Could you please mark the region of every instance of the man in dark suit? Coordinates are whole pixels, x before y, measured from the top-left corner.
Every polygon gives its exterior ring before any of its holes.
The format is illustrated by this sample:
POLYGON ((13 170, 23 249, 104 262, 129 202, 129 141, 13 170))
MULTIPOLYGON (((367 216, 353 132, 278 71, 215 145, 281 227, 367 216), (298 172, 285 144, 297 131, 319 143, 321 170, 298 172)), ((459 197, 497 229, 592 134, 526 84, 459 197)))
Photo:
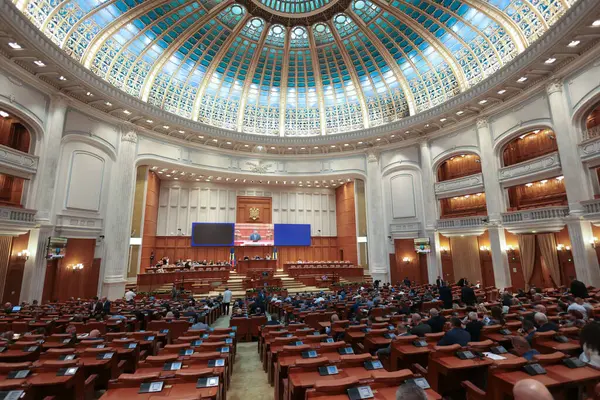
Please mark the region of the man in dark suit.
POLYGON ((443 302, 443 307, 446 309, 451 309, 453 300, 452 291, 450 287, 444 285, 444 286, 440 287, 439 292, 439 300, 443 302))
POLYGON ((481 331, 484 325, 479 319, 478 321, 478 316, 476 312, 471 312, 468 314, 469 322, 466 324, 465 329, 471 336, 471 341, 480 341, 480 337, 481 331))
POLYGON ((443 281, 439 275, 436 280, 436 284, 438 287, 438 288, 442 286, 444 282, 443 281))
POLYGON ((403 282, 403 283, 405 286, 409 287, 411 286, 411 282, 409 278, 407 277, 406 276, 403 282))
POLYGON ((476 297, 473 288, 469 286, 463 286, 461 289, 461 301, 466 304, 472 306, 474 305, 476 301, 476 297))
POLYGON ((437 309, 433 308, 428 312, 430 313, 430 317, 427 322, 427 323, 430 327, 431 325, 432 333, 436 333, 443 332, 444 325, 446 321, 444 316, 439 315, 439 311, 437 309))
POLYGON ((410 333, 414 335, 416 335, 420 337, 424 337, 426 333, 432 333, 432 331, 431 326, 427 324, 422 322, 422 319, 420 315, 415 313, 416 314, 412 314, 411 318, 412 328, 410 329, 410 333))
POLYGON ((553 331, 558 332, 559 328, 558 325, 553 322, 549 322, 546 315, 539 312, 535 314, 534 319, 535 323, 538 327, 536 332, 544 332, 553 331))
POLYGON ((103 297, 101 301, 102 305, 102 312, 106 314, 109 314, 110 312, 110 307, 111 305, 110 301, 108 301, 107 297, 103 297))
POLYGON ((451 319, 451 325, 454 327, 446 333, 438 343, 439 346, 446 346, 456 344, 458 344, 462 346, 466 346, 469 341, 471 341, 471 335, 466 330, 462 328, 462 324, 459 318, 455 317, 451 319))
POLYGON ((97 296, 93 298, 95 299, 94 300, 91 305, 92 314, 94 315, 101 314, 103 311, 103 305, 101 301, 99 300, 97 296))

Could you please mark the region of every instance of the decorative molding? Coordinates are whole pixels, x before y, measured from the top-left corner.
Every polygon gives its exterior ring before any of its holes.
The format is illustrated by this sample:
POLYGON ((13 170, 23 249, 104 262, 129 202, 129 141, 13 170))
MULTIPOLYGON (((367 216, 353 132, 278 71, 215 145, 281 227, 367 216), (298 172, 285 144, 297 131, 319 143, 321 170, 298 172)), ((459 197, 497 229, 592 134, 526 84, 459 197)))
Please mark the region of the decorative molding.
POLYGON ((593 161, 600 158, 600 135, 591 139, 589 139, 579 145, 579 155, 582 161, 586 162, 593 161))
POLYGON ((421 222, 411 222, 409 223, 393 223, 389 225, 389 235, 394 239, 413 238, 419 236, 419 232, 421 231, 421 222))
POLYGON ((476 121, 476 126, 478 130, 480 129, 489 128, 489 120, 486 118, 478 118, 476 121))
POLYGON ((36 227, 36 221, 35 219, 37 211, 28 209, 0 206, 0 229, 4 235, 19 235, 24 234, 36 227))
POLYGON ((128 132, 121 136, 121 141, 128 142, 137 143, 138 140, 138 136, 136 132, 132 130, 129 130, 128 132))
POLYGON ((561 170, 561 165, 558 151, 544 155, 510 166, 501 168, 499 171, 499 182, 508 185, 508 184, 513 185, 534 180, 541 179, 548 176, 552 176, 561 170), (546 174, 543 177, 539 174, 546 174))
POLYGON ((246 164, 249 168, 249 171, 254 173, 261 174, 266 174, 272 172, 271 170, 273 166, 273 164, 271 163, 267 163, 260 161, 258 163, 250 162, 246 162, 246 164))
POLYGON ((522 210, 513 212, 502 213, 502 221, 507 230, 514 234, 538 232, 556 232, 561 230, 564 226, 569 213, 569 206, 562 206, 560 207, 547 207, 535 209, 522 210))
POLYGON ((39 162, 39 158, 37 156, 22 152, 0 144, 0 171, 26 179, 31 179, 37 172, 39 162))
POLYGON ((379 161, 379 152, 374 150, 370 150, 366 152, 367 156, 367 162, 370 163, 375 163, 379 161))
POLYGON ((474 175, 434 183, 436 197, 448 197, 466 191, 475 191, 484 189, 482 172, 474 175))
POLYGON ((558 79, 554 79, 547 82, 546 86, 546 90, 549 96, 550 95, 551 95, 558 92, 562 92, 563 88, 563 82, 558 79))
POLYGON ((474 216, 472 217, 446 219, 439 219, 436 223, 436 228, 442 235, 450 237, 455 236, 474 235, 478 236, 484 233, 487 228, 488 218, 487 216, 474 216))
POLYGON ((57 217, 56 227, 55 229, 63 235, 67 235, 71 237, 88 238, 94 238, 103 233, 103 218, 84 217, 71 215, 59 214, 57 217))

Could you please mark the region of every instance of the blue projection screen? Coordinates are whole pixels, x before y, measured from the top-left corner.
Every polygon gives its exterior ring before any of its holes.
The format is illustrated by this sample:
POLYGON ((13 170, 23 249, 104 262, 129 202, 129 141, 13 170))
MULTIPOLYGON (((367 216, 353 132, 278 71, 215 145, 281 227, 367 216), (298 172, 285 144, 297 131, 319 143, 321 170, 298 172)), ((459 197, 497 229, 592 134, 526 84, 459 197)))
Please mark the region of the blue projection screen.
POLYGON ((310 224, 274 224, 274 242, 275 246, 311 246, 311 233, 310 224))

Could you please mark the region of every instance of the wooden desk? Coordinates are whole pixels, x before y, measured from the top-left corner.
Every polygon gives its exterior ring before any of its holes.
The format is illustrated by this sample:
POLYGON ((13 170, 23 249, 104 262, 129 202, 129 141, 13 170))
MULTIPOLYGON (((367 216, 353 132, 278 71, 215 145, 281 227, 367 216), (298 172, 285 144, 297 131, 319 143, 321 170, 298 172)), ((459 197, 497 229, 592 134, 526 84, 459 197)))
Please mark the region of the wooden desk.
POLYGON ((171 383, 165 380, 165 386, 161 392, 157 393, 138 394, 139 386, 134 387, 109 389, 100 399, 105 400, 120 400, 124 399, 149 400, 160 399, 165 398, 181 400, 188 400, 211 399, 215 400, 218 398, 219 388, 196 388, 196 382, 185 382, 171 383))
POLYGON ((413 364, 417 363, 424 367, 428 366, 429 353, 433 350, 434 344, 430 344, 426 347, 419 347, 415 346, 411 343, 394 342, 393 340, 390 355, 390 370, 394 371, 406 368, 412 368, 413 364))
POLYGON ((490 358, 462 360, 455 356, 431 357, 430 354, 428 365, 428 374, 427 378, 431 388, 442 395, 452 390, 461 388, 461 383, 464 379, 474 381, 478 374, 485 374, 488 368, 493 362, 490 358))
POLYGON ((519 380, 526 379, 533 379, 543 384, 552 392, 560 391, 569 386, 581 386, 590 383, 595 384, 600 378, 600 371, 594 369, 589 367, 584 367, 575 369, 571 369, 560 363, 555 365, 544 366, 548 374, 532 376, 522 370, 495 373, 490 379, 487 393, 495 400, 500 400, 506 397, 512 398, 512 391, 514 386, 519 380))
MULTIPOLYGON (((398 387, 396 386, 391 386, 387 387, 384 387, 373 389, 374 396, 373 399, 376 400, 396 400, 396 394, 398 387)), ((338 395, 327 395, 312 397, 312 399, 335 400, 347 400, 348 396, 345 394, 338 395)), ((440 395, 431 389, 427 389, 425 392, 427 396, 428 400, 438 400, 443 398, 440 395)))
POLYGON ((571 356, 579 356, 582 350, 579 342, 575 340, 571 339, 566 343, 560 343, 551 339, 549 340, 540 341, 535 343, 534 348, 538 350, 539 352, 544 354, 553 353, 557 351, 562 352, 571 356))
MULTIPOLYGON (((334 381, 342 378, 355 377, 361 380, 367 380, 372 378, 372 371, 369 371, 362 367, 338 368, 339 374, 325 376, 321 376, 318 371, 290 372, 288 382, 289 387, 288 390, 289 396, 283 400, 304 400, 306 390, 313 387, 316 381, 334 381)), ((348 395, 344 395, 346 400, 348 399, 348 395)))
POLYGON ((238 273, 245 273, 249 271, 256 270, 267 270, 276 271, 277 265, 277 260, 267 260, 261 259, 263 260, 239 260, 237 263, 237 267, 238 273))
POLYGON ((189 281, 207 279, 220 279, 224 281, 229 280, 229 267, 224 271, 200 271, 178 272, 173 272, 142 274, 137 274, 137 286, 151 286, 157 288, 162 285, 175 283, 177 281, 189 281))
MULTIPOLYGON (((275 400, 281 400, 284 394, 283 387, 283 380, 288 377, 289 368, 294 366, 298 360, 302 359, 302 354, 294 354, 281 357, 277 360, 277 365, 275 369, 274 384, 275 382, 275 400)), ((337 351, 333 352, 330 351, 325 353, 320 353, 319 351, 318 357, 326 357, 330 363, 340 362, 341 356, 337 351)))

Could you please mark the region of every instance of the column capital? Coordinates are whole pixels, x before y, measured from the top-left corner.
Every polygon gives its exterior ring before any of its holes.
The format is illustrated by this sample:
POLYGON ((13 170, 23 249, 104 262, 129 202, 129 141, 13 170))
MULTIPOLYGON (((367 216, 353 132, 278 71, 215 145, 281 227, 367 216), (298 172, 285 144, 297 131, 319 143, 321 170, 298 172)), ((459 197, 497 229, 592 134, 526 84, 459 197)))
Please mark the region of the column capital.
POLYGON ((430 146, 429 145, 429 139, 425 137, 421 137, 418 142, 421 148, 430 146))
POLYGON ((484 129, 489 127, 489 122, 488 118, 484 117, 483 117, 476 119, 476 125, 477 129, 484 129))
POLYGON ((551 79, 546 85, 546 90, 549 96, 555 93, 562 92, 563 88, 563 84, 562 80, 558 79, 551 79))
POLYGON ((124 133, 121 137, 121 141, 126 142, 128 142, 137 143, 138 139, 138 137, 137 133, 133 130, 129 130, 128 132, 124 133))
POLYGON ((369 150, 366 152, 367 158, 367 162, 370 163, 375 163, 379 161, 379 151, 373 150, 369 150))
POLYGON ((61 108, 66 108, 68 105, 70 100, 69 97, 62 93, 58 92, 56 92, 50 96, 50 102, 54 107, 61 108))

